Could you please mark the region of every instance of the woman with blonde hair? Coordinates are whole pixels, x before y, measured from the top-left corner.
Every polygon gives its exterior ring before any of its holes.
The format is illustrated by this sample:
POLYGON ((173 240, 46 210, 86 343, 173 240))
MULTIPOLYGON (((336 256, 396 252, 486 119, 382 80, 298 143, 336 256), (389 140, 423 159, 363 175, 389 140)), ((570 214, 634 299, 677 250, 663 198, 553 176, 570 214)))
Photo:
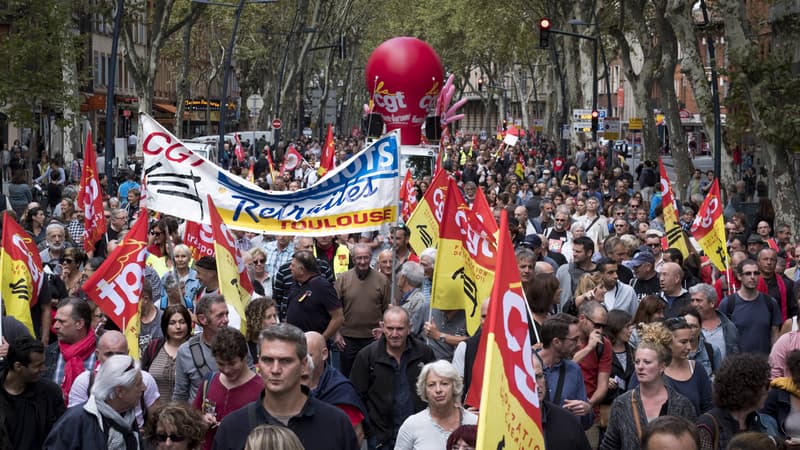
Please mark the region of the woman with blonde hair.
POLYGON ((253 247, 248 252, 251 259, 248 269, 248 273, 251 279, 254 283, 254 289, 256 293, 266 297, 272 297, 272 280, 269 273, 266 270, 266 263, 267 257, 265 251, 260 247, 253 247))
POLYGON ((641 341, 635 353, 634 366, 640 385, 619 396, 612 403, 607 429, 600 450, 618 449, 629 450, 638 449, 642 434, 648 423, 660 416, 667 415, 681 416, 693 422, 697 419, 694 406, 688 399, 664 383, 663 377, 666 367, 672 360, 672 333, 659 323, 641 325, 641 341))
POLYGON ((462 425, 477 425, 477 416, 463 408, 459 402, 462 397, 463 383, 457 369, 444 359, 424 365, 418 378, 416 388, 421 399, 429 404, 428 408, 407 418, 400 427, 397 436, 395 450, 440 450, 444 448, 451 433, 462 425))
POLYGON ((260 450, 264 449, 277 450, 304 450, 302 443, 293 431, 288 428, 274 425, 259 425, 250 432, 246 441, 245 450, 260 450))

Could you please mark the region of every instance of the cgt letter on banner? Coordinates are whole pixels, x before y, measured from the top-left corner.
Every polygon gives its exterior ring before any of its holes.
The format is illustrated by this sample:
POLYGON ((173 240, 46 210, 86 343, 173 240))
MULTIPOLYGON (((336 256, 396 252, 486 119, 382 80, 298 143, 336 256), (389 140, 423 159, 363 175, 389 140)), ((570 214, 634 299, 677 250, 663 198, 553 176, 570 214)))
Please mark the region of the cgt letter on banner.
POLYGON ((141 117, 147 208, 195 222, 206 224, 210 222, 205 196, 211 196, 225 224, 233 229, 278 235, 300 235, 317 236, 378 230, 383 224, 396 222, 398 213, 399 153, 399 137, 397 132, 389 133, 330 172, 315 185, 295 192, 281 192, 265 191, 256 185, 225 170, 189 150, 179 140, 144 113, 141 117))

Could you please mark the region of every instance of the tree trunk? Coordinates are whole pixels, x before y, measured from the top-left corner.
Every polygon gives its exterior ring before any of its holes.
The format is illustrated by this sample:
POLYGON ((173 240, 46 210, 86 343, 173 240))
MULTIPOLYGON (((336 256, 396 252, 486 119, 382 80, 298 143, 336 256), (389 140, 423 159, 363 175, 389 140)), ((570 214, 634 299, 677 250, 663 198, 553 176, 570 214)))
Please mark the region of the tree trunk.
POLYGON ((686 199, 686 190, 690 179, 693 173, 693 166, 688 154, 685 135, 680 117, 679 105, 675 90, 674 78, 678 57, 678 45, 676 36, 672 27, 665 17, 666 0, 654 1, 656 8, 655 21, 659 39, 659 43, 662 53, 659 83, 661 98, 661 105, 664 110, 667 125, 669 132, 669 141, 672 158, 677 179, 673 186, 677 186, 677 198, 686 199))
POLYGON ((182 30, 182 54, 180 72, 177 82, 175 123, 174 132, 177 138, 183 138, 183 120, 185 108, 185 101, 189 94, 189 77, 191 49, 191 36, 194 25, 204 9, 204 5, 192 3, 192 11, 182 30))

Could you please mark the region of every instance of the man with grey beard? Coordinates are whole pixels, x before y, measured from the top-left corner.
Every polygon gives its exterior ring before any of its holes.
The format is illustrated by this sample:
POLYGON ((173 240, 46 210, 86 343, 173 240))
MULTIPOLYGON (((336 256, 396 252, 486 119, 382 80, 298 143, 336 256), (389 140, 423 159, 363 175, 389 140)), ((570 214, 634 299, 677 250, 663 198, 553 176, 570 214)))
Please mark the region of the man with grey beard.
POLYGON ((51 269, 55 274, 60 276, 61 272, 61 268, 60 259, 63 255, 66 244, 65 241, 65 230, 64 226, 58 223, 50 223, 46 229, 46 247, 40 251, 41 260, 43 265, 49 265, 51 269))
POLYGON ((371 250, 366 244, 360 243, 355 245, 353 252, 354 267, 338 276, 335 282, 335 288, 343 305, 344 322, 335 340, 342 351, 340 369, 343 374, 348 378, 354 360, 359 351, 374 341, 375 333, 379 326, 383 313, 391 303, 391 289, 390 280, 380 272, 370 267, 371 257, 371 250))

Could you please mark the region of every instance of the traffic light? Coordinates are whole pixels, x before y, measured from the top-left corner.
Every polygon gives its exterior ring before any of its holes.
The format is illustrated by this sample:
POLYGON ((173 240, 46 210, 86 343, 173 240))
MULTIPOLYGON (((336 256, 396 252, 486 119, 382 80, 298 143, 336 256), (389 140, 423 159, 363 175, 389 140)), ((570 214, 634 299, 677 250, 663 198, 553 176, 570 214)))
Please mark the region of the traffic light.
POLYGON ((480 77, 477 81, 478 92, 483 91, 484 85, 484 80, 481 78, 480 77))
POLYGON ((539 46, 540 48, 545 49, 549 47, 549 43, 550 31, 551 24, 550 20, 546 18, 542 18, 539 22, 540 33, 539 46))
POLYGON ((599 114, 597 110, 592 110, 591 115, 591 127, 592 131, 597 131, 599 127, 599 114))

